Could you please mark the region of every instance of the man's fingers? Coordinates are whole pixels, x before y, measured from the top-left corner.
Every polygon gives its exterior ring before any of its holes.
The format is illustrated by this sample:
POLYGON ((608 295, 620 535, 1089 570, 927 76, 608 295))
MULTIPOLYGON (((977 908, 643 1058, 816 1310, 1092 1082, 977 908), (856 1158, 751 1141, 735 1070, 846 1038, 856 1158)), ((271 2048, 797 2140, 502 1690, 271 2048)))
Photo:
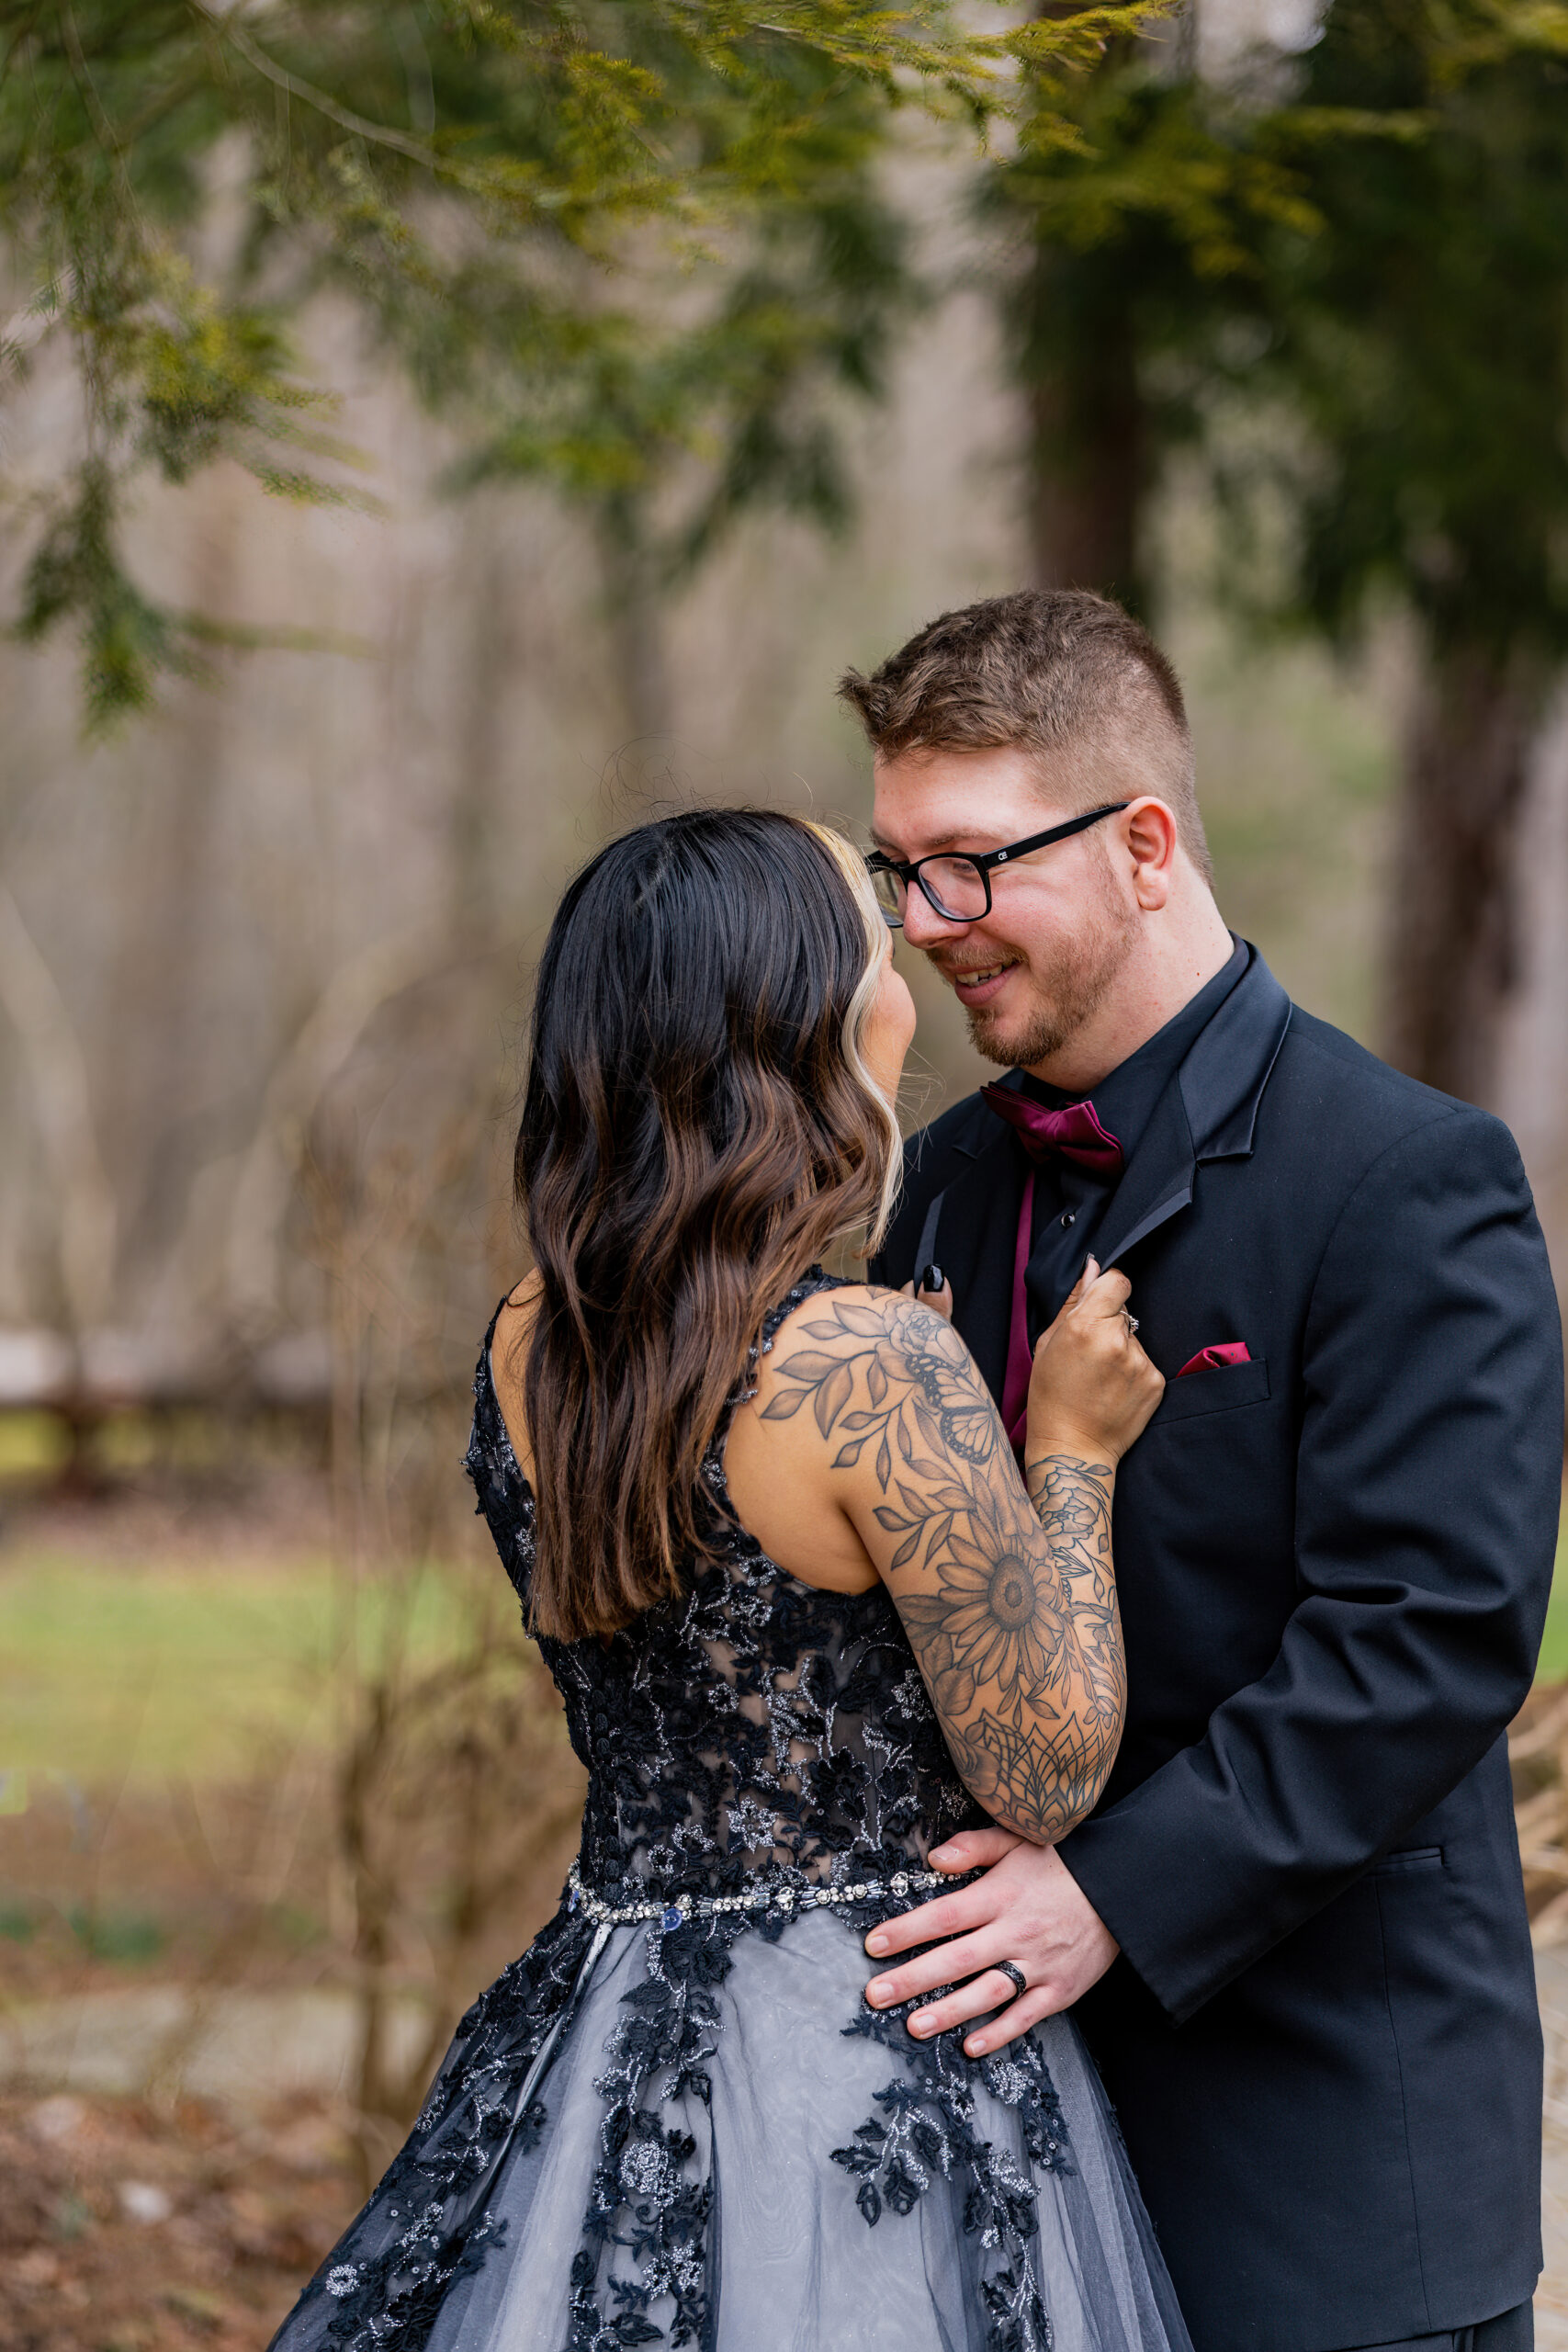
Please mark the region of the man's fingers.
POLYGON ((1017 1991, 1010 1979, 991 1966, 939 2001, 922 2004, 908 2019, 908 2030, 918 2039, 924 2039, 998 2010, 1012 2000, 1017 1991))
POLYGON ((1031 2028, 1066 2006, 1051 1986, 1043 1985, 1030 1988, 986 2025, 964 2038, 964 2050, 971 2058, 991 2054, 1028 2031, 1031 2028))
POLYGON ((941 1938, 965 1932, 983 1925, 991 1916, 993 1905, 978 1885, 939 1897, 879 1924, 865 1938, 865 1950, 874 1959, 941 1938))
POLYGON ((921 2041, 979 2018, 986 2021, 964 2040, 965 2054, 977 2057, 994 2052, 1028 2031, 1035 2024, 1069 2005, 1066 1992, 1047 1982, 1016 1995, 1011 1980, 995 1965, 995 1954, 984 1960, 988 1945, 975 1938, 972 1945, 952 1945, 866 1988, 868 2000, 875 2007, 892 2007, 896 2001, 916 2000, 920 2004, 908 2020, 908 2030, 921 2041), (954 1987, 935 2001, 920 1997, 944 1984, 954 1987), (875 1998, 883 1984, 899 1988, 884 1999, 875 1998))
POLYGON ((896 1969, 886 1969, 882 1975, 873 1975, 864 1996, 874 2008, 894 2008, 898 2002, 915 2002, 922 1992, 936 1992, 937 1985, 958 1985, 976 1973, 976 1969, 993 1969, 1007 1953, 997 1945, 997 1936, 976 1928, 974 1936, 958 1936, 896 1969))
POLYGON ((950 1940, 892 1971, 878 1974, 866 1985, 865 1996, 870 2006, 882 2009, 929 1993, 942 1986, 966 1981, 981 1969, 992 1969, 999 1959, 1009 1956, 995 1931, 977 1930, 975 1934, 950 1940))
POLYGON ((942 1872, 961 1875, 976 1869, 989 1868, 1023 1841, 1015 1833, 993 1826, 956 1834, 928 1854, 929 1865, 942 1872))

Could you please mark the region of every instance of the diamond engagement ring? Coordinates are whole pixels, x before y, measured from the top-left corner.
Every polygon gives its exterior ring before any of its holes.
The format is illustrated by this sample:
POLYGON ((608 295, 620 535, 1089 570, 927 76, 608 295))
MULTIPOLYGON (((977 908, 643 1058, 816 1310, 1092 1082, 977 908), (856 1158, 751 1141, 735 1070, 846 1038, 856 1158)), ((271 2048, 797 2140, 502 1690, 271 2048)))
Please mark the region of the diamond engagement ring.
POLYGON ((1139 1328, 1139 1319, 1124 1307, 1122 1312, 1129 1334, 1135 1334, 1139 1328))
POLYGON ((1028 1990, 1026 1978, 1021 1967, 1011 1961, 1004 1961, 995 1964, 996 1971, 1008 1978, 1014 1987, 1013 2000, 1028 1990))

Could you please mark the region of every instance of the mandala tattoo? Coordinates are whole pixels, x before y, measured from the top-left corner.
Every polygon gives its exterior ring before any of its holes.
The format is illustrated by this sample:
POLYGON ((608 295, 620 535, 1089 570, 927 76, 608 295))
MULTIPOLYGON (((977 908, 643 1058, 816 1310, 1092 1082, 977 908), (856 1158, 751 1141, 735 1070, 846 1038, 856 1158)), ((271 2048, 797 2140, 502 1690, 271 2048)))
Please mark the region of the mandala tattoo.
POLYGON ((942 1317, 903 1297, 879 1297, 874 1304, 834 1298, 798 1335, 818 1343, 776 1359, 776 1389, 761 1410, 764 1420, 789 1419, 809 1403, 823 1439, 840 1442, 832 1467, 848 1471, 874 1446, 877 1523, 893 1543, 885 1572, 964 1781, 997 1820, 1038 1842, 1057 1838, 1094 1804, 1115 1756, 1125 1701, 1124 1671, 1111 1549, 1111 1465, 1054 1453, 1028 1463, 1026 1494, 995 1408, 961 1339, 942 1317))

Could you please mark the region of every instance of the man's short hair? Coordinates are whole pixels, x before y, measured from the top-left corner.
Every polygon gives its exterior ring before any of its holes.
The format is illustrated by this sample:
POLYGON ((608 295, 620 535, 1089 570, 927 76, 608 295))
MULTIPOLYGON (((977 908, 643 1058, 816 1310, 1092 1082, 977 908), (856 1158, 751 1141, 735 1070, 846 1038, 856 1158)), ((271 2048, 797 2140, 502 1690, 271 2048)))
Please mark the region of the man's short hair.
POLYGON ((1118 604, 1086 591, 1023 591, 975 603, 931 621, 867 676, 852 668, 841 679, 838 693, 857 713, 874 751, 888 758, 916 750, 1021 748, 1039 753, 1073 812, 1147 790, 1172 807, 1182 847, 1208 882, 1213 876, 1196 797, 1192 745, 1181 688, 1172 664, 1143 627, 1118 604))

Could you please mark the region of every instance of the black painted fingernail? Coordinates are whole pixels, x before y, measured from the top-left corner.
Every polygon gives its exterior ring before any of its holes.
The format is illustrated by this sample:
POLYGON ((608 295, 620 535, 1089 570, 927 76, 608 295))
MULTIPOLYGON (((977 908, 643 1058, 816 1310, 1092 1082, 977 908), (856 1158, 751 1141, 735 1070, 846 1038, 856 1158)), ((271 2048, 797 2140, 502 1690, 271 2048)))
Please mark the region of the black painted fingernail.
POLYGON ((940 1293, 944 1286, 944 1276, 939 1264, 932 1261, 923 1272, 917 1286, 919 1291, 934 1295, 940 1293))

